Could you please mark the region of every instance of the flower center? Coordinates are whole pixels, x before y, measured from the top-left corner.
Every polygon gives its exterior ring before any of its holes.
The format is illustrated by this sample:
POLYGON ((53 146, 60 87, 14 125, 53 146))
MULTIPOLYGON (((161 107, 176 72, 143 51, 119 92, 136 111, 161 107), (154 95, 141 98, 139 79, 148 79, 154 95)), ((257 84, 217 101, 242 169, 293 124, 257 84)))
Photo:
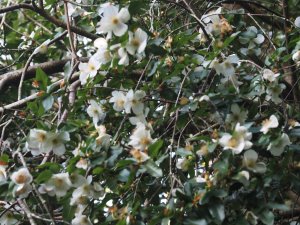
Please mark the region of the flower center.
POLYGON ((232 148, 236 147, 238 143, 236 139, 237 138, 232 137, 228 142, 228 146, 232 148))
POLYGON ((125 100, 118 100, 116 103, 118 107, 122 108, 123 107, 125 102, 123 101, 125 100))
POLYGON ((21 184, 25 183, 26 181, 26 176, 23 174, 21 174, 17 176, 16 179, 16 183, 21 184))
POLYGON ((119 19, 117 17, 113 17, 112 19, 112 23, 115 25, 119 24, 119 19))
POLYGON ((140 144, 143 145, 149 145, 151 142, 149 138, 147 137, 142 137, 140 141, 140 144))
POLYGON ((88 67, 90 71, 91 71, 95 70, 95 66, 93 64, 89 64, 88 67))
POLYGON ((56 187, 60 187, 63 186, 64 181, 63 180, 63 179, 58 178, 56 179, 55 180, 55 185, 56 187))
POLYGON ((46 138, 46 135, 43 133, 39 133, 37 138, 39 142, 44 142, 46 138))
POLYGON ((140 41, 138 39, 134 38, 131 42, 132 45, 136 47, 139 47, 140 43, 140 41))

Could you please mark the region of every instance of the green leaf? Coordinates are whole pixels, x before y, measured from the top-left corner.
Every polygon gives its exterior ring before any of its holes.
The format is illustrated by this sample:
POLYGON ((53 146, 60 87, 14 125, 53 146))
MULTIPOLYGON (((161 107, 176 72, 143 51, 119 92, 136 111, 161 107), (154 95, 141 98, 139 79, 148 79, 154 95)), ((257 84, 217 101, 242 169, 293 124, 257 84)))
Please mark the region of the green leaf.
POLYGON ((158 178, 158 177, 162 177, 163 174, 161 169, 151 160, 148 160, 145 165, 142 165, 141 167, 146 169, 147 172, 151 175, 158 178))
POLYGON ((54 102, 54 97, 51 95, 47 97, 42 101, 43 108, 44 106, 45 111, 47 111, 52 108, 52 106, 54 102))
POLYGON ((225 209, 223 204, 216 203, 218 204, 213 204, 213 205, 209 207, 209 211, 214 220, 219 221, 217 222, 222 222, 225 218, 225 209))
POLYGON ((0 162, 8 163, 9 161, 9 156, 6 154, 2 154, 0 157, 0 162))
POLYGON ((164 141, 160 139, 158 140, 154 143, 150 145, 148 149, 149 151, 149 155, 153 158, 157 157, 158 154, 161 147, 162 147, 164 142, 162 142, 164 141))
POLYGON ((36 80, 39 81, 40 85, 40 89, 42 90, 46 90, 47 89, 48 77, 47 75, 41 68, 37 68, 36 71, 36 80))
POLYGON ((39 173, 38 177, 35 179, 35 181, 38 185, 39 184, 43 183, 47 181, 52 177, 53 173, 49 170, 44 170, 43 172, 39 173))
POLYGON ((191 219, 187 219, 189 220, 185 220, 184 225, 207 225, 207 223, 205 219, 193 219, 195 220, 191 219))
POLYGON ((270 211, 266 210, 264 211, 260 214, 258 215, 261 221, 266 225, 273 225, 274 223, 274 214, 270 211))

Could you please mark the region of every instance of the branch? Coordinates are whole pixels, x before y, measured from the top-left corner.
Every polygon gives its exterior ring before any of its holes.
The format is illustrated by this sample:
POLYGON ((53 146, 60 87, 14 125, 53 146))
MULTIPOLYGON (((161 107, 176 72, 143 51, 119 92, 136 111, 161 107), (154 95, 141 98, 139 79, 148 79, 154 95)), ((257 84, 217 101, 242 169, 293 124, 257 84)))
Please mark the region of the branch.
MULTIPOLYGON (((57 26, 62 28, 67 29, 67 24, 60 20, 50 15, 43 9, 36 7, 33 6, 29 4, 22 3, 20 4, 14 5, 0 9, 0 14, 13 11, 19 9, 27 9, 31 10, 35 12, 57 26)), ((98 35, 90 33, 81 28, 72 26, 70 26, 70 30, 75 33, 80 35, 91 39, 94 40, 98 38, 98 35)))
MULTIPOLYGON (((71 58, 67 58, 62 60, 43 63, 32 66, 27 69, 24 80, 26 80, 35 77, 36 71, 37 68, 41 68, 47 75, 52 74, 60 72, 62 72, 65 64, 69 61, 71 60, 71 58)), ((19 82, 23 71, 23 69, 18 70, 6 73, 0 76, 0 92, 5 90, 7 89, 9 85, 15 84, 19 82)), ((89 59, 87 58, 80 58, 81 61, 86 61, 89 59)))

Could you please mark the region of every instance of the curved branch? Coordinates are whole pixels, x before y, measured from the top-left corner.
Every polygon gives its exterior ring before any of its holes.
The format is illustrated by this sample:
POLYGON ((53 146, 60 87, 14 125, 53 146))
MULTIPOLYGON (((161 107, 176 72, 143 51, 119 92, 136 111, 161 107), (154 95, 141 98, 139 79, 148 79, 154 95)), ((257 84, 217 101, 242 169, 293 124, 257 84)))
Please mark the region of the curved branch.
MULTIPOLYGON (((57 26, 62 28, 67 29, 67 24, 60 20, 50 15, 43 9, 36 7, 33 6, 29 4, 23 3, 15 5, 14 5, 0 9, 0 14, 13 11, 19 9, 27 9, 31 10, 35 12, 57 26)), ((94 40, 98 38, 98 35, 90 33, 81 28, 73 26, 70 26, 70 30, 75 33, 80 35, 91 39, 94 40)))

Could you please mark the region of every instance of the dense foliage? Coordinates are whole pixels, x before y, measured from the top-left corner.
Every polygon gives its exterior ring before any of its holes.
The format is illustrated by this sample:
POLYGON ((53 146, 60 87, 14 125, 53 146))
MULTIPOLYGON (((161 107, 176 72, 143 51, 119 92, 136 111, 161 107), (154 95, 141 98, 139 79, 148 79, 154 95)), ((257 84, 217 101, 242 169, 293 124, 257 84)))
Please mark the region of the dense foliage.
POLYGON ((106 2, 99 0, 40 0, 36 1, 2 0, 0 4, 0 151, 0 224, 64 224, 81 225, 85 224, 212 225, 298 224, 300 213, 300 153, 300 105, 299 77, 300 57, 300 0, 235 1, 171 0, 160 1, 124 0, 106 2))

